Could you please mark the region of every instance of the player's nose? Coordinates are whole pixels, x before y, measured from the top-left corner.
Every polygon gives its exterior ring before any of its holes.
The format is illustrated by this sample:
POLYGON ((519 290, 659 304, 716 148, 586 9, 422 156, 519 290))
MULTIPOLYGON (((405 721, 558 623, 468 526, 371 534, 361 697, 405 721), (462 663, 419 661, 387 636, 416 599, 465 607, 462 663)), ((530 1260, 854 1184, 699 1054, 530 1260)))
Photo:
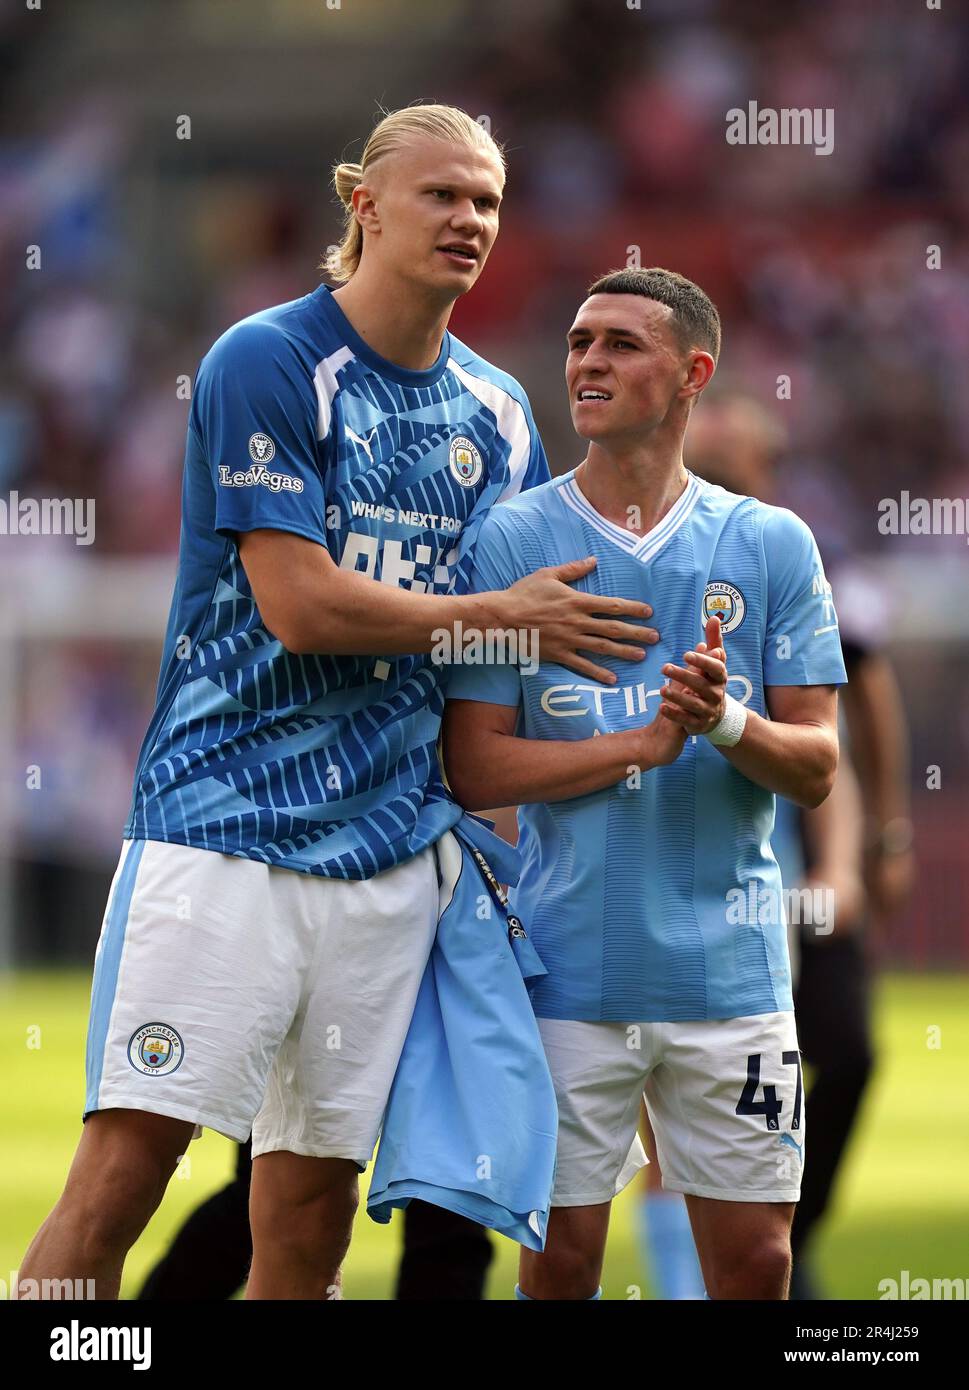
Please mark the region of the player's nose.
POLYGON ((582 374, 593 374, 606 371, 609 367, 603 344, 594 340, 582 355, 579 370, 582 374))
POLYGON ((480 234, 486 225, 483 215, 471 199, 465 199, 456 206, 452 213, 451 224, 454 229, 472 233, 476 235, 480 234))

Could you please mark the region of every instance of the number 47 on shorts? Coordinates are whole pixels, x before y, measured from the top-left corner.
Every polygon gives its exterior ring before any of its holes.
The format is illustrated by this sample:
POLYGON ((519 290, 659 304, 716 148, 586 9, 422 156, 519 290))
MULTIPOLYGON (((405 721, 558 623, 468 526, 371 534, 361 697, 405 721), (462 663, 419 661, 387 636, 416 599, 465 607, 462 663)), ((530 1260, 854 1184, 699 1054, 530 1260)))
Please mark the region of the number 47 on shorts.
MULTIPOLYGON (((762 1054, 748 1054, 746 1081, 736 1107, 737 1115, 764 1115, 768 1130, 779 1130, 779 1118, 784 1104, 777 1099, 777 1087, 773 1084, 764 1084, 763 1089, 764 1100, 755 1099, 760 1085, 761 1063, 762 1054)), ((800 1130, 802 1091, 802 1076, 799 1051, 794 1050, 782 1052, 782 1063, 796 1068, 796 1083, 791 1130, 800 1130)))

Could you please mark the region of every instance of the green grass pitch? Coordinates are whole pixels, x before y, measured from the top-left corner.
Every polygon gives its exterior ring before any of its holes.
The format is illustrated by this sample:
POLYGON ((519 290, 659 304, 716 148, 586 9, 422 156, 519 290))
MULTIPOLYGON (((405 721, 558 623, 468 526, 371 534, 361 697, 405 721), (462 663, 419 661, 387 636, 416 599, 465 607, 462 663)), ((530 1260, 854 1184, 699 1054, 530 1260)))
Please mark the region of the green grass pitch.
MULTIPOLYGON (((969 1277, 969 1180, 966 1159, 969 1125, 965 1083, 969 1070, 969 980, 963 975, 892 975, 881 979, 876 995, 879 1065, 829 1219, 817 1246, 817 1270, 831 1297, 877 1299, 880 1279, 901 1277, 969 1277)), ((79 1132, 89 978, 79 973, 21 973, 0 978, 0 1048, 3 1082, 3 1123, 0 1129, 0 1281, 6 1286, 33 1234, 60 1193, 79 1132)), ((229 1177, 234 1149, 224 1138, 208 1132, 190 1148, 190 1164, 175 1176, 160 1209, 129 1256, 122 1290, 129 1299, 186 1214, 229 1177)), ((399 1217, 390 1227, 375 1227, 361 1208, 345 1273, 345 1295, 357 1299, 389 1298, 400 1239, 399 1217)), ((615 1204, 603 1283, 605 1298, 650 1297, 649 1275, 638 1258, 633 1229, 634 1185, 615 1204)), ((490 1298, 510 1299, 515 1281, 516 1246, 498 1237, 489 1285, 490 1298)))

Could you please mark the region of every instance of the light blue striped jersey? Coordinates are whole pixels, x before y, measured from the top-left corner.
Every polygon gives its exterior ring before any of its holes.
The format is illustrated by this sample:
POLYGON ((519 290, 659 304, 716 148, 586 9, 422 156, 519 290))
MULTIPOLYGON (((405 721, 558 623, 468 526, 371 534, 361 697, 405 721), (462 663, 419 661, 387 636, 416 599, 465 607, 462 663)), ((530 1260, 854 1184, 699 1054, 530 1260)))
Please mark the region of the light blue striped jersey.
POLYGON ((476 530, 494 503, 548 478, 548 467, 522 387, 446 333, 436 365, 424 371, 405 370, 377 356, 355 332, 325 285, 298 300, 254 315, 227 330, 202 361, 195 384, 188 429, 178 576, 164 645, 156 708, 142 748, 125 836, 177 842, 331 877, 364 879, 419 853, 461 816, 442 785, 435 751, 443 701, 443 668, 426 656, 293 655, 263 624, 239 557, 236 535, 262 527, 292 532, 326 547, 334 563, 417 593, 466 588, 476 530))
MULTIPOLYGON (((532 996, 539 1017, 637 1022, 721 1019, 792 1008, 780 874, 770 847, 775 797, 739 773, 705 738, 689 739, 677 761, 584 797, 519 808, 523 872, 512 899, 549 972, 532 996)), ((570 474, 494 510, 480 531, 472 583, 483 590, 506 585, 541 567, 595 554, 598 567, 576 586, 589 592, 649 602, 660 637, 641 664, 597 657, 619 676, 614 688, 590 681, 563 667, 541 662, 530 676, 512 665, 455 667, 448 696, 520 707, 520 736, 576 741, 651 723, 660 703, 661 669, 703 639, 705 618, 720 615, 732 695, 765 716, 765 687, 844 683, 845 678, 834 608, 813 536, 795 514, 690 478, 680 498, 651 532, 640 538, 596 513, 570 474)))

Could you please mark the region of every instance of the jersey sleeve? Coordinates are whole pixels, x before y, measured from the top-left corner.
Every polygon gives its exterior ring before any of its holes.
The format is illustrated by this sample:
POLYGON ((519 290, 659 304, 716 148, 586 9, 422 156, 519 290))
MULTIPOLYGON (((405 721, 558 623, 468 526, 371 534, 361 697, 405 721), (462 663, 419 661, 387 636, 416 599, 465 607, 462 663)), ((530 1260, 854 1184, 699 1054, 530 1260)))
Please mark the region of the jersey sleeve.
MULTIPOLYGON (((469 592, 486 592, 506 589, 524 574, 516 563, 509 539, 503 526, 490 514, 480 528, 475 543, 467 588, 469 592)), ((470 665, 458 664, 452 667, 448 680, 447 698, 479 701, 492 704, 518 706, 521 700, 521 676, 517 664, 470 665)))
POLYGON ((808 526, 787 509, 776 509, 764 527, 763 539, 767 578, 768 609, 763 666, 765 686, 785 686, 847 683, 835 607, 816 542, 808 526))
POLYGON ((324 491, 317 455, 317 405, 311 382, 287 338, 270 324, 246 322, 234 328, 214 345, 200 366, 193 395, 192 417, 212 476, 215 495, 215 530, 223 535, 265 528, 292 532, 326 545, 324 491))

